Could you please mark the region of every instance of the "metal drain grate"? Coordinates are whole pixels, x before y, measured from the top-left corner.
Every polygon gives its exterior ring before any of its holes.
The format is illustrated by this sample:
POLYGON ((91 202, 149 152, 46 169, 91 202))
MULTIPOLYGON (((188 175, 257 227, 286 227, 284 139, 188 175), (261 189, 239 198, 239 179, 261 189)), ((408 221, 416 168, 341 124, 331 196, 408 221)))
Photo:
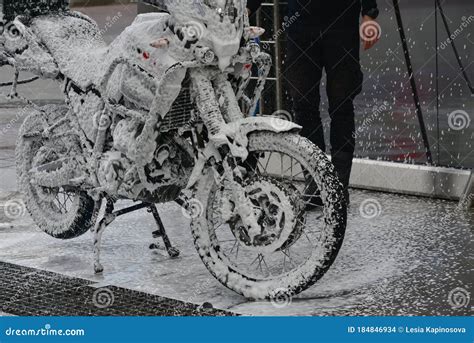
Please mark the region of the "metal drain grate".
POLYGON ((59 274, 2 262, 0 262, 0 311, 18 316, 227 316, 236 314, 220 310, 212 309, 203 309, 197 305, 146 293, 113 286, 97 288, 92 281, 70 277, 59 274))

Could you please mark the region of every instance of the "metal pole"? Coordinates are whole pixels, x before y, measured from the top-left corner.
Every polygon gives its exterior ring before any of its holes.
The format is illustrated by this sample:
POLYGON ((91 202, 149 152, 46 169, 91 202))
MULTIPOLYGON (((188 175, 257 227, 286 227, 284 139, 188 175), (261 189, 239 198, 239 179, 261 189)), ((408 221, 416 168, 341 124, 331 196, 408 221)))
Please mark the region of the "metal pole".
POLYGON ((437 142, 437 164, 440 165, 440 129, 439 110, 440 106, 439 85, 439 48, 438 44, 439 40, 438 33, 438 4, 436 0, 434 1, 435 9, 435 44, 436 50, 435 55, 436 73, 435 71, 436 79, 436 108, 437 142))
POLYGON ((473 95, 474 95, 474 88, 471 83, 469 78, 463 65, 459 54, 453 39, 451 39, 451 32, 443 9, 439 0, 435 0, 437 5, 437 9, 439 9, 439 13, 440 13, 450 42, 457 61, 463 76, 466 82, 468 87, 473 95))
POLYGON ((471 171, 469 178, 462 196, 461 196, 459 204, 460 207, 465 210, 468 210, 473 206, 474 202, 474 180, 473 171, 471 171))
POLYGON ((277 110, 281 110, 283 106, 283 90, 281 73, 282 67, 282 59, 281 52, 280 37, 277 33, 280 29, 280 15, 279 0, 273 0, 273 28, 275 40, 274 47, 275 62, 276 88, 276 106, 277 110))
POLYGON ((425 148, 426 156, 427 160, 430 165, 433 165, 432 155, 430 147, 421 107, 420 103, 415 79, 414 77, 412 64, 407 43, 400 10, 399 4, 399 0, 393 0, 394 7, 399 31, 405 57, 406 64, 410 81, 411 86, 417 115, 424 144, 425 148))

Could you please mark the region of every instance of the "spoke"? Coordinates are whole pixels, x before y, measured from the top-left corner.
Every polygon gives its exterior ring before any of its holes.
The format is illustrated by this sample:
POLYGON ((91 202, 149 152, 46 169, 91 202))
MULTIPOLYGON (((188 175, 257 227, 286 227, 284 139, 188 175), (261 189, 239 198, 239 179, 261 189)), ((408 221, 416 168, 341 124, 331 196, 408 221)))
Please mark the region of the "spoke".
POLYGON ((68 205, 68 197, 67 193, 63 193, 63 204, 64 208, 66 211, 67 213, 68 205))
MULTIPOLYGON (((217 242, 222 243, 233 242, 237 242, 237 240, 235 239, 229 239, 225 240, 220 240, 217 242)), ((231 253, 232 251, 234 249, 231 249, 231 253)), ((235 244, 234 245, 235 247, 235 244)))
POLYGON ((302 221, 300 220, 302 219, 297 219, 298 222, 302 225, 304 226, 302 227, 306 227, 306 223, 302 221))
POLYGON ((286 255, 284 255, 283 258, 283 263, 282 272, 285 273, 286 271, 286 255))
POLYGON ((259 255, 261 254, 257 255, 257 256, 250 264, 251 267, 259 258, 259 255))
POLYGON ((294 175, 293 178, 296 178, 300 175, 304 173, 304 172, 302 169, 301 171, 294 175))
POLYGON ((280 153, 280 158, 281 174, 279 175, 283 175, 283 155, 284 154, 280 153))
POLYGON ((267 264, 263 255, 262 256, 262 261, 265 266, 267 270, 269 275, 272 276, 272 274, 267 264))
POLYGON ((255 260, 253 261, 251 265, 257 261, 258 259, 258 264, 256 268, 257 269, 259 269, 262 274, 263 276, 264 274, 264 273, 262 265, 264 265, 267 270, 267 274, 270 275, 271 275, 270 269, 269 268, 262 253, 259 253, 255 260))
POLYGON ((291 182, 293 182, 293 157, 291 157, 290 162, 290 167, 291 169, 290 174, 291 182))
POLYGON ((314 246, 313 242, 311 240, 305 231, 303 231, 303 233, 311 245, 312 246, 314 246))
MULTIPOLYGON (((303 224, 303 228, 302 231, 305 236, 311 245, 312 246, 314 246, 314 244, 309 237, 305 229, 306 227, 306 223, 302 222, 301 219, 298 219, 297 222, 301 224, 302 226, 303 224)), ((311 231, 308 232, 311 233, 311 231)))
MULTIPOLYGON (((256 169, 258 170, 258 174, 262 175, 260 174, 262 174, 259 169, 258 166, 259 164, 262 168, 263 170, 264 168, 265 167, 261 164, 260 160, 257 160, 257 164, 256 169)), ((262 171, 265 172, 265 170, 262 171)))
POLYGON ((320 195, 305 193, 304 192, 302 196, 307 197, 315 198, 319 198, 321 197, 320 195))
POLYGON ((67 210, 67 194, 65 193, 62 194, 63 198, 63 205, 66 210, 67 210))
POLYGON ((252 170, 254 174, 258 174, 261 175, 261 173, 258 167, 258 166, 260 163, 257 159, 257 163, 252 169, 252 170))
POLYGON ((305 188, 303 190, 302 194, 306 196, 314 196, 314 194, 308 194, 306 193, 309 187, 310 187, 311 181, 310 182, 306 182, 305 184, 305 188))
POLYGON ((64 213, 63 210, 64 209, 61 202, 60 203, 60 198, 59 200, 58 195, 55 199, 57 207, 60 213, 62 214, 64 213))
POLYGON ((287 249, 281 250, 281 251, 288 259, 291 265, 294 266, 295 266, 295 263, 294 265, 293 260, 290 255, 290 251, 289 248, 285 248, 287 249))
POLYGON ((236 238, 234 244, 232 247, 232 249, 231 249, 229 254, 233 254, 232 253, 234 249, 238 244, 238 242, 236 238))
POLYGON ((258 258, 258 264, 257 268, 261 270, 260 271, 262 274, 263 275, 262 261, 263 255, 262 257, 261 253, 259 253, 258 258))
POLYGON ((290 167, 289 167, 283 171, 285 172, 282 173, 282 177, 285 173, 286 175, 286 172, 290 171, 291 173, 290 177, 292 181, 293 177, 293 168, 294 164, 293 161, 293 157, 290 157, 290 167))
POLYGON ((74 200, 72 197, 75 194, 62 190, 57 192, 55 197, 53 201, 52 199, 52 205, 53 203, 56 207, 57 211, 58 211, 62 214, 64 214, 68 213, 68 207, 73 204, 74 200))
POLYGON ((67 193, 68 200, 72 203, 75 201, 71 198, 71 193, 67 193))
POLYGON ((273 153, 274 152, 270 152, 270 155, 268 157, 264 170, 264 172, 266 172, 270 161, 271 157, 273 153))

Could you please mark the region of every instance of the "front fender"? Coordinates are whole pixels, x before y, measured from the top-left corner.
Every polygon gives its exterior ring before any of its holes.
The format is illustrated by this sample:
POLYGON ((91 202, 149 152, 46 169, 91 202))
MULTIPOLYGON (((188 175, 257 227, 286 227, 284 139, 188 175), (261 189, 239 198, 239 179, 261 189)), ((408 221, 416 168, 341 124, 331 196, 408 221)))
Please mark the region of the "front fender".
POLYGON ((269 131, 277 133, 288 132, 298 132, 301 128, 301 126, 289 121, 276 117, 266 116, 268 117, 251 117, 243 118, 237 121, 227 124, 227 125, 233 136, 236 144, 241 147, 248 147, 248 135, 253 132, 260 131, 269 131))
MULTIPOLYGON (((277 133, 300 131, 301 127, 295 123, 278 118, 269 116, 267 117, 248 117, 226 124, 222 127, 223 133, 226 137, 232 137, 233 141, 231 144, 229 140, 229 147, 233 156, 239 157, 244 161, 248 156, 248 135, 253 132, 264 131, 269 131, 277 133)), ((202 153, 200 153, 188 183, 187 189, 193 187, 202 175, 206 162, 210 157, 214 157, 219 161, 221 157, 217 149, 212 142, 211 142, 202 153)))
POLYGON ((285 120, 277 117, 265 116, 259 117, 251 117, 243 118, 237 121, 228 124, 229 127, 237 132, 239 132, 244 135, 247 135, 252 132, 257 131, 269 131, 278 133, 283 132, 299 131, 302 127, 290 121, 285 120))

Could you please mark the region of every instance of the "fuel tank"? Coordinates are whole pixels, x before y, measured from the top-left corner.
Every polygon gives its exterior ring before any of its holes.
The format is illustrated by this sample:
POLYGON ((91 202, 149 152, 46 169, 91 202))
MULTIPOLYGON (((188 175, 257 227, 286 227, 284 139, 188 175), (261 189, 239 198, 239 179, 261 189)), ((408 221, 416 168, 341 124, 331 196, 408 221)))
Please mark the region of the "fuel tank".
POLYGON ((168 46, 158 47, 153 47, 152 44, 160 39, 172 39, 173 33, 167 29, 167 21, 170 15, 166 13, 150 13, 138 15, 134 22, 128 27, 124 31, 110 46, 107 58, 110 61, 121 57, 127 59, 134 67, 124 65, 120 65, 113 74, 107 87, 107 96, 112 99, 118 102, 122 98, 140 108, 149 109, 154 97, 157 85, 168 68, 177 63, 179 59, 173 56, 172 52, 168 46))

